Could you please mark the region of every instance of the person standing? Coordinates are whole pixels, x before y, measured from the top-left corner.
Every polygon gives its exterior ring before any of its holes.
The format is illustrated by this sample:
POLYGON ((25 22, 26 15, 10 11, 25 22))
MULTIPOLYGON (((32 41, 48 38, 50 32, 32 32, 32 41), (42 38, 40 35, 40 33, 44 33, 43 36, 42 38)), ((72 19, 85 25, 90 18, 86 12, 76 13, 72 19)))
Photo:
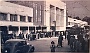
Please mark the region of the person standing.
POLYGON ((85 52, 88 52, 89 50, 89 39, 90 41, 89 36, 87 33, 85 36, 85 40, 84 38, 85 42, 85 52))
POLYGON ((32 31, 29 35, 28 40, 29 38, 31 42, 33 40, 32 37, 32 31))
POLYGON ((68 42, 68 46, 70 43, 70 33, 69 31, 67 37, 68 42))
POLYGON ((77 39, 76 44, 76 51, 79 52, 81 51, 81 44, 79 39, 77 39))
POLYGON ((71 36, 70 41, 70 47, 73 52, 74 50, 74 46, 73 48, 75 40, 75 36, 71 36))
POLYGON ((62 44, 63 36, 60 32, 60 35, 58 39, 58 46, 61 46, 62 48, 62 44))
POLYGON ((22 32, 21 37, 21 39, 24 39, 24 34, 22 32))
POLYGON ((21 35, 22 37, 22 35, 20 31, 19 38, 22 39, 21 35))
POLYGON ((51 52, 55 52, 55 43, 56 42, 52 41, 50 46, 51 52))

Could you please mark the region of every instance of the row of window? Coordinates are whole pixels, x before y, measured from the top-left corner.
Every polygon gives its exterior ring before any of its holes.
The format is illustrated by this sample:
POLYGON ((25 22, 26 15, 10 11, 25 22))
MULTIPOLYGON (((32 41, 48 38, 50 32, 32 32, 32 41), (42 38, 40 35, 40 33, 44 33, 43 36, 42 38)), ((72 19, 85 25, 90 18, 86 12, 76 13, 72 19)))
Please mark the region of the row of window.
MULTIPOLYGON (((10 14, 10 21, 18 21, 18 17, 17 14, 10 14)), ((8 20, 7 15, 6 13, 0 13, 0 20, 2 20, 3 22, 3 20, 7 21, 8 20)), ((20 15, 20 21, 22 22, 26 22, 26 16, 24 16, 20 15)), ((32 17, 28 16, 28 22, 32 22, 32 17)))

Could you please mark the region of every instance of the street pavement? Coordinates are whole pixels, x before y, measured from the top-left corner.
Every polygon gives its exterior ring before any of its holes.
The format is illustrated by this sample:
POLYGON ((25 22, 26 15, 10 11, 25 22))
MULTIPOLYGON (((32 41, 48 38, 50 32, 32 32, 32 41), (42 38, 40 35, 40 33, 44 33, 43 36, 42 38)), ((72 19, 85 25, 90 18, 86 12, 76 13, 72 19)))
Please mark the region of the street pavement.
MULTIPOLYGON (((53 37, 49 38, 41 38, 36 40, 30 41, 28 41, 29 43, 35 46, 35 52, 50 52, 50 45, 51 41, 54 41, 56 46, 57 46, 58 41, 58 37, 53 37)), ((63 47, 58 47, 60 48, 56 47, 56 52, 66 52, 64 53, 70 52, 70 48, 67 43, 67 40, 65 38, 63 41, 63 47)))

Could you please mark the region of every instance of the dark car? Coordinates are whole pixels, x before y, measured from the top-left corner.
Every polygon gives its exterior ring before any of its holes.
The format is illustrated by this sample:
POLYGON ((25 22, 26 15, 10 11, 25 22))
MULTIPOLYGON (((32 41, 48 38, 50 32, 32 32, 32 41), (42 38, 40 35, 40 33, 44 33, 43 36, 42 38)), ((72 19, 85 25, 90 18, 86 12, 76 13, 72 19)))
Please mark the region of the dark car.
POLYGON ((11 40, 7 40, 4 45, 2 52, 3 53, 27 53, 34 52, 35 49, 33 45, 30 45, 30 44, 25 41, 27 40, 19 39, 9 39, 11 40))

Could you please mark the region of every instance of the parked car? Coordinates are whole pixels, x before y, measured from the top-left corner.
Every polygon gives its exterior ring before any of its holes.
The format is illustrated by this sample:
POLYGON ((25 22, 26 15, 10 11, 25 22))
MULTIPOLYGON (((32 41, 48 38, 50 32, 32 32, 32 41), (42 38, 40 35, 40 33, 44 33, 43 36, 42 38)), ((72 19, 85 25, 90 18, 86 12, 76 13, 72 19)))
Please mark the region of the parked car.
POLYGON ((34 46, 26 42, 26 40, 20 39, 10 39, 6 41, 3 48, 2 53, 27 53, 34 52, 35 49, 34 46))

